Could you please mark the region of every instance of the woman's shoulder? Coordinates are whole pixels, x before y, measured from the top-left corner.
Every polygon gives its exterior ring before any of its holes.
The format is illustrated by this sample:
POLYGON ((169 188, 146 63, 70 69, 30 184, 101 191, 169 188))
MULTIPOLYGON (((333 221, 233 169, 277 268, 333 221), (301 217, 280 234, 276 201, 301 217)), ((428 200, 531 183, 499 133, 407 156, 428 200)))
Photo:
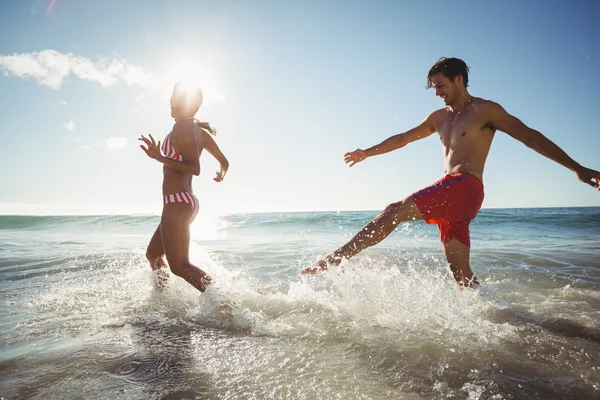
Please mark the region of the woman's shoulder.
POLYGON ((179 138, 187 136, 191 134, 194 134, 195 130, 195 126, 194 125, 193 120, 177 120, 174 124, 171 133, 172 137, 179 137, 179 138))
POLYGON ((182 120, 176 120, 173 126, 173 131, 190 130, 194 128, 194 120, 192 119, 186 119, 182 120))

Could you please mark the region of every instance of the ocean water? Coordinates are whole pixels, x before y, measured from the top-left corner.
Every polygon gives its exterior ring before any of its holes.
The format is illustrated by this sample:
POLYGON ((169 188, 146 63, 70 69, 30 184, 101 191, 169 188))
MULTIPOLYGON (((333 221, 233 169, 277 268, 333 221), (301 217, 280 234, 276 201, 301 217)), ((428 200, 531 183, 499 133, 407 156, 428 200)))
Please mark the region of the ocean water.
POLYGON ((302 278, 297 271, 340 245, 377 214, 373 211, 345 212, 242 214, 211 217, 202 214, 192 226, 191 260, 212 275, 216 283, 201 295, 180 278, 171 278, 167 291, 154 290, 153 275, 145 259, 145 247, 157 224, 158 216, 0 216, 0 398, 10 399, 600 399, 600 208, 484 209, 472 224, 472 266, 482 284, 479 289, 459 292, 444 262, 436 227, 417 222, 402 224, 387 240, 326 273, 302 278))

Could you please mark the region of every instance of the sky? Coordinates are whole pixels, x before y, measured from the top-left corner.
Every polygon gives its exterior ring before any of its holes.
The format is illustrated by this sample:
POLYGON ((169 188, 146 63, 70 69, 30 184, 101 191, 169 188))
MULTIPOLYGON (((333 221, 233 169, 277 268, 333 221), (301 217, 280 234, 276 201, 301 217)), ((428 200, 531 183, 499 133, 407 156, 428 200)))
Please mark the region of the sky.
MULTIPOLYGON (((432 90, 425 89, 427 71, 441 57, 460 57, 470 66, 469 89, 472 95, 496 101, 512 114, 550 138, 580 164, 599 170, 598 141, 600 80, 596 79, 600 56, 600 5, 594 1, 476 1, 398 0, 394 1, 188 0, 3 0, 0 5, 0 135, 3 147, 0 159, 0 214, 107 213, 161 213, 162 165, 144 155, 136 138, 145 133, 161 140, 172 128, 168 98, 175 81, 192 78, 204 88, 205 102, 196 117, 217 127, 216 141, 231 163, 224 183, 212 181, 219 164, 207 153, 201 156, 201 175, 193 180, 204 213, 328 210, 379 210, 440 179, 444 171, 441 146, 437 134, 349 168, 343 161, 343 153, 369 147, 419 124, 430 112, 444 106, 432 90)), ((600 206, 600 192, 578 181, 572 172, 497 131, 484 174, 486 208, 600 206)))

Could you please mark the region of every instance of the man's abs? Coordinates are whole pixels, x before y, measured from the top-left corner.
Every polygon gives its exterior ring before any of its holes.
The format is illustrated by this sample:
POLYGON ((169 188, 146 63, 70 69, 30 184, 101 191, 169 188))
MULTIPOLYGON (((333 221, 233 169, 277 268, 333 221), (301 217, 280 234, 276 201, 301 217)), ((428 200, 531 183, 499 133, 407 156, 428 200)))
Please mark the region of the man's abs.
POLYGON ((495 128, 487 121, 486 117, 476 103, 460 113, 453 113, 449 111, 442 114, 437 127, 444 153, 445 173, 450 174, 461 172, 469 172, 482 179, 484 167, 495 132, 495 128))
POLYGON ((455 153, 445 154, 445 174, 450 175, 462 172, 469 172, 476 176, 481 180, 482 180, 485 163, 487 154, 483 156, 472 155, 472 152, 467 156, 460 157, 455 153))

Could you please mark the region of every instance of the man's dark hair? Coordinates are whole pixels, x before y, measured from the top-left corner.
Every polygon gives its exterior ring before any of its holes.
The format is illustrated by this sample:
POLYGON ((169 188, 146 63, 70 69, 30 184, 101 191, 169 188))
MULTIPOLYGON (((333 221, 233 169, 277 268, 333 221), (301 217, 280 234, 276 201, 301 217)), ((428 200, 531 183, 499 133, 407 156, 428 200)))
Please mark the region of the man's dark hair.
POLYGON ((453 83, 456 76, 462 75, 465 87, 468 87, 468 76, 469 68, 463 60, 456 58, 451 58, 441 57, 431 68, 427 76, 427 88, 431 88, 432 84, 431 80, 432 76, 440 72, 447 78, 453 83))

